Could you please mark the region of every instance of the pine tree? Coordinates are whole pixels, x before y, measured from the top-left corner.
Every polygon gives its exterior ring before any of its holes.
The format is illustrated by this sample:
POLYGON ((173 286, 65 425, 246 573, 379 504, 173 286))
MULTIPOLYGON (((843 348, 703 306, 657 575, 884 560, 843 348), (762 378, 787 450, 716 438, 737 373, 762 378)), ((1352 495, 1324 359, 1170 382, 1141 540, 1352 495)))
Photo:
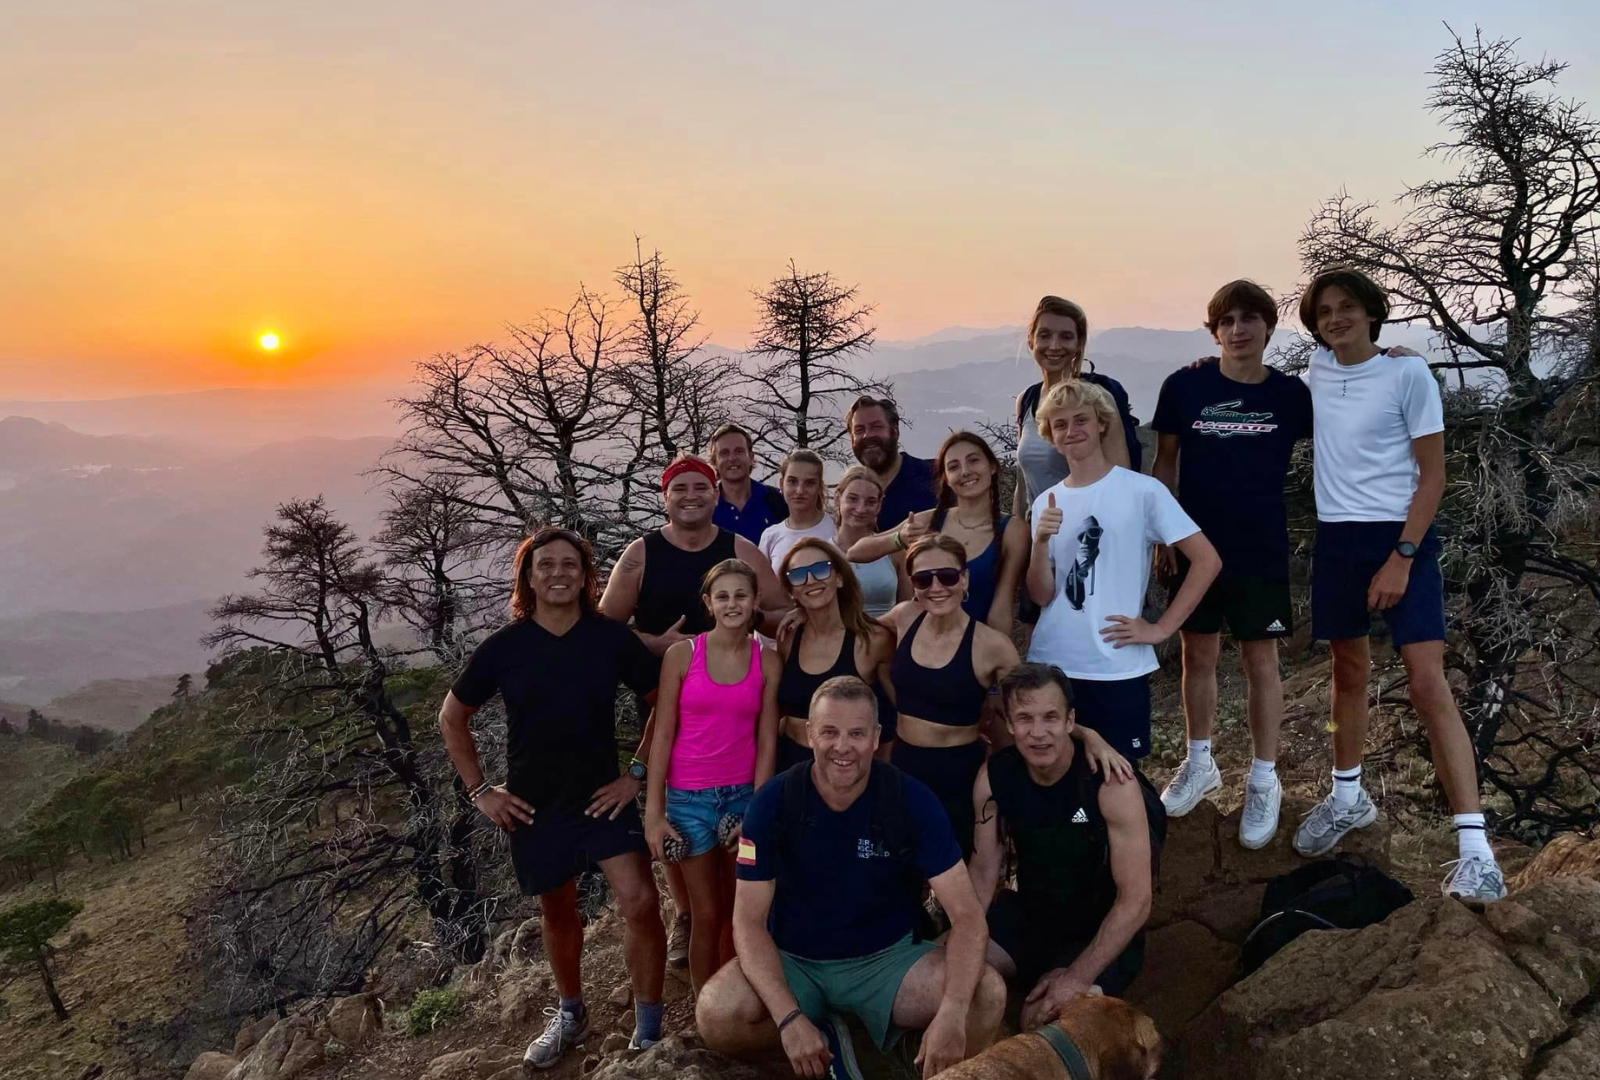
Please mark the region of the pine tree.
POLYGON ((81 902, 52 898, 21 905, 0 912, 0 955, 8 964, 19 965, 33 964, 39 973, 56 1018, 63 1022, 70 1018, 55 984, 49 963, 54 951, 49 943, 51 938, 63 930, 82 909, 81 902))

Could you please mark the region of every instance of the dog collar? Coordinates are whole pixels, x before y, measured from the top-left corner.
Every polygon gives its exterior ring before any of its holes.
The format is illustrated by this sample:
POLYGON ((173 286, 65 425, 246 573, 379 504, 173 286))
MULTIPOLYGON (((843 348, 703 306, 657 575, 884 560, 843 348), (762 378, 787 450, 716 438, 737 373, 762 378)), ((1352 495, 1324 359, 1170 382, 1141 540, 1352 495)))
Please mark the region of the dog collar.
POLYGON ((1056 1054, 1066 1069, 1068 1080, 1093 1080, 1085 1059, 1068 1034, 1056 1024, 1051 1023, 1033 1033, 1043 1038, 1056 1054))

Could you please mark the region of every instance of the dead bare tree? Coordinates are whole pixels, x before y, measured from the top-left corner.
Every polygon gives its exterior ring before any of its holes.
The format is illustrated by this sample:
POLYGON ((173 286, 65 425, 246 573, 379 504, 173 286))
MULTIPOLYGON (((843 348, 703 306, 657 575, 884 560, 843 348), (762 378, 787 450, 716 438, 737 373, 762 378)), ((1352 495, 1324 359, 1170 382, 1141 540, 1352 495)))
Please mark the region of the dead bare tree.
POLYGON ((260 591, 222 598, 211 614, 217 625, 206 643, 256 668, 257 679, 235 712, 242 734, 256 745, 255 781, 225 790, 214 851, 219 884, 213 901, 210 942, 236 988, 258 1007, 360 986, 364 971, 409 912, 419 907, 432 918, 439 941, 467 963, 482 955, 487 927, 470 840, 477 816, 457 784, 453 793, 421 760, 408 713, 396 705, 388 685, 392 657, 374 641, 374 627, 385 608, 387 585, 381 568, 319 498, 284 503, 266 533, 262 564, 250 572, 260 591), (359 803, 359 812, 330 825, 323 820, 323 806, 341 798, 359 803))
POLYGON ((1554 354, 1574 330, 1569 289, 1580 285, 1600 224, 1600 128, 1581 104, 1556 97, 1551 88, 1567 65, 1556 61, 1520 61, 1511 40, 1465 39, 1451 31, 1452 44, 1436 58, 1428 106, 1448 133, 1427 154, 1455 166, 1455 174, 1405 189, 1396 221, 1381 221, 1378 205, 1338 194, 1315 213, 1299 244, 1308 274, 1335 262, 1356 266, 1390 289, 1394 322, 1422 322, 1437 332, 1451 356, 1435 368, 1477 375, 1471 386, 1463 376, 1446 400, 1450 476, 1441 518, 1448 527, 1447 572, 1462 604, 1463 651, 1453 658, 1469 683, 1464 712, 1488 782, 1506 801, 1505 821, 1529 832, 1585 826, 1600 819, 1594 685, 1582 683, 1594 659, 1592 613, 1600 598, 1593 539, 1600 482, 1592 454, 1593 432, 1572 424, 1574 396, 1593 395, 1592 374, 1558 370, 1554 354))
POLYGON ((395 483, 389 489, 390 504, 383 514, 383 529, 372 542, 387 571, 388 606, 424 637, 436 657, 448 662, 459 658, 464 630, 481 623, 487 607, 498 606, 504 586, 500 575, 490 572, 488 536, 466 504, 464 480, 448 477, 416 483, 395 483))
POLYGON ((834 460, 845 461, 851 456, 842 416, 850 400, 865 393, 887 394, 887 385, 862 377, 849 363, 872 348, 876 328, 869 322, 874 308, 858 300, 858 286, 845 286, 827 272, 801 273, 791 259, 786 273, 754 293, 758 306, 758 319, 748 351, 751 361, 740 402, 747 425, 751 426, 758 454, 774 467, 790 449, 806 447, 834 460))

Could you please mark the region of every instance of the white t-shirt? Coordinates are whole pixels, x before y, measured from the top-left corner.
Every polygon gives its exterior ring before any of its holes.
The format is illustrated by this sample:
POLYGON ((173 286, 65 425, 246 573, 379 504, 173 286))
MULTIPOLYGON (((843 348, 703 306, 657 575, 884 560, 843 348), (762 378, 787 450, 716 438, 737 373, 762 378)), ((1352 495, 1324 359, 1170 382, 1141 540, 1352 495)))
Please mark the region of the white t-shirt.
POLYGON ((758 543, 759 548, 768 558, 775 572, 781 573, 781 565, 785 556, 802 538, 817 537, 832 542, 836 534, 836 525, 832 518, 825 514, 817 524, 807 529, 794 529, 785 521, 768 526, 763 532, 758 543))
POLYGON ((1306 378, 1311 391, 1314 417, 1314 473, 1317 516, 1322 521, 1405 521, 1417 486, 1419 471, 1411 440, 1444 430, 1441 390, 1423 357, 1377 355, 1357 365, 1341 365, 1330 350, 1322 346, 1314 350, 1306 378))
POLYGON ((1063 515, 1062 529, 1049 543, 1055 578, 1054 599, 1043 608, 1033 636, 1028 660, 1057 665, 1071 678, 1106 681, 1128 679, 1154 672, 1159 666, 1153 646, 1132 644, 1118 649, 1099 635, 1110 615, 1140 617, 1151 572, 1153 545, 1180 541, 1200 531, 1166 487, 1155 478, 1115 466, 1095 484, 1074 488, 1060 482, 1039 495, 1032 505, 1030 517, 1036 523, 1052 494, 1063 515))

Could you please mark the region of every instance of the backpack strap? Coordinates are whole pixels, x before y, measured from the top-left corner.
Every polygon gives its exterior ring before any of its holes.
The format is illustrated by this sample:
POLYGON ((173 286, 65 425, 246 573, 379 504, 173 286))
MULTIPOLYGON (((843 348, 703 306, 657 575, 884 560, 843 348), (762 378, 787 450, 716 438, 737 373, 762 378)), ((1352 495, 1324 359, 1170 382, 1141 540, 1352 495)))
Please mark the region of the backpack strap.
POLYGON ((787 770, 782 776, 781 823, 777 870, 780 875, 786 866, 792 862, 793 853, 798 849, 812 822, 809 805, 811 762, 801 762, 787 770))
POLYGON ((1018 401, 1017 418, 1019 428, 1023 426, 1027 420, 1032 418, 1036 410, 1041 397, 1042 383, 1036 383, 1026 388, 1019 397, 1018 401))

